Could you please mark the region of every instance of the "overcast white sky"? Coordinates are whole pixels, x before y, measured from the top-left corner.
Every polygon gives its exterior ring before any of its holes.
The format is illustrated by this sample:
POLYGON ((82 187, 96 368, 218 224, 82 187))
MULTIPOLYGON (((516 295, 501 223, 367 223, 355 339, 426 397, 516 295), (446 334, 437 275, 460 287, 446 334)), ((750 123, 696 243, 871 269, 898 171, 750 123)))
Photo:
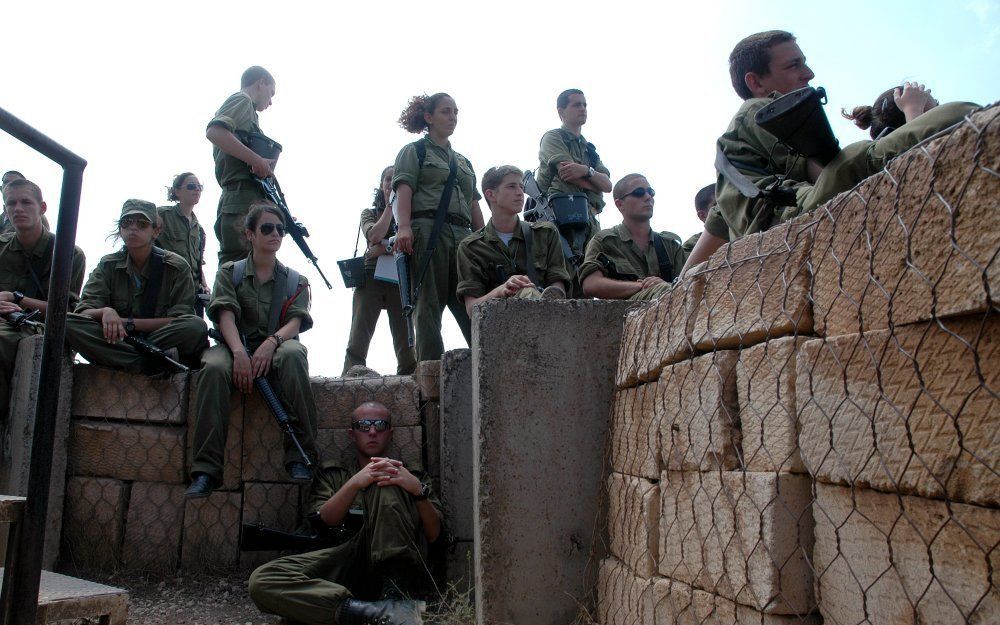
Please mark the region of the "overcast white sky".
MULTIPOLYGON (((829 90, 828 114, 843 145, 867 136, 837 115, 839 108, 871 103, 881 91, 903 80, 924 81, 941 101, 966 100, 989 104, 1000 95, 1000 1, 963 2, 824 2, 710 2, 674 4, 658 2, 385 2, 372 3, 175 2, 21 2, 3 9, 3 85, 0 105, 87 159, 78 240, 88 257, 88 273, 98 258, 114 250, 106 238, 125 198, 136 197, 166 205, 165 189, 176 172, 196 171, 206 187, 197 211, 209 234, 207 275, 214 279, 217 245, 211 232, 219 191, 204 127, 225 97, 238 90, 240 73, 253 63, 267 67, 278 81, 274 105, 260 116, 262 129, 285 146, 276 172, 294 214, 310 228, 312 247, 335 288, 329 292, 289 239, 280 257, 309 277, 313 286, 314 329, 303 335, 313 375, 340 375, 350 321, 351 292, 343 287, 335 261, 352 255, 360 210, 369 205, 379 172, 413 136, 394 123, 411 95, 447 90, 461 109, 453 146, 471 160, 479 176, 490 166, 507 163, 534 170, 540 134, 558 125, 554 100, 560 90, 573 86, 586 91, 591 117, 583 132, 594 143, 615 179, 631 171, 645 172, 658 193, 654 226, 686 237, 700 229, 691 200, 699 187, 714 181, 714 142, 741 103, 728 82, 727 57, 736 41, 753 32, 779 27, 795 33, 817 77, 812 84, 829 90)), ((0 132, 0 170, 17 169, 42 186, 54 220, 61 170, 0 132)), ((368 365, 385 374, 396 368, 384 314, 371 347, 368 365)), ((445 339, 448 348, 465 346, 447 312, 445 339)), ((621 222, 611 201, 600 220, 604 228, 621 222)))

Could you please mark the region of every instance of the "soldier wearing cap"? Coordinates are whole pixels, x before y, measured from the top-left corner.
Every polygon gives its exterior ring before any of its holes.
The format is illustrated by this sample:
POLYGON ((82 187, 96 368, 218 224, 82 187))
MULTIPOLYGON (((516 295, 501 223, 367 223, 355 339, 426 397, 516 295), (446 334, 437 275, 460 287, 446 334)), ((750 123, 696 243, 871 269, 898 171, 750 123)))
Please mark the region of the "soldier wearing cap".
POLYGON ((160 230, 155 204, 131 198, 123 204, 116 234, 124 243, 123 249, 103 257, 90 274, 75 312, 67 317, 66 342, 93 364, 146 373, 160 372, 159 364, 150 361, 131 346, 122 342, 127 334, 136 334, 164 350, 176 348, 181 360, 194 364, 206 343, 207 327, 202 319, 194 315, 191 295, 194 291, 191 269, 181 256, 155 247, 153 243, 160 230))
POLYGON ((580 270, 584 293, 588 296, 606 299, 654 300, 668 291, 684 262, 684 253, 678 236, 666 231, 657 233, 652 231, 650 223, 653 212, 655 192, 644 175, 633 173, 625 176, 615 184, 613 191, 614 202, 623 215, 623 222, 617 226, 600 231, 588 245, 584 262, 580 270))
POLYGON ((264 67, 254 66, 246 69, 241 78, 241 90, 228 98, 219 109, 207 127, 206 136, 213 145, 216 178, 222 190, 214 229, 220 244, 219 264, 244 258, 249 251, 249 245, 244 235, 244 222, 251 203, 264 198, 262 189, 252 176, 264 178, 272 175, 275 162, 261 157, 244 144, 239 137, 251 133, 260 133, 257 114, 270 106, 275 93, 275 80, 264 67))
POLYGON ((401 460, 386 457, 393 435, 390 411, 378 402, 365 402, 354 410, 349 435, 354 447, 341 459, 327 461, 314 482, 307 509, 316 512, 323 525, 333 527, 345 524, 349 517, 364 519, 356 535, 341 545, 304 554, 283 557, 255 569, 249 581, 250 596, 261 610, 282 616, 290 621, 312 625, 360 625, 370 623, 391 623, 395 625, 415 625, 421 622, 422 603, 401 598, 418 593, 425 578, 427 546, 438 540, 442 533, 441 504, 432 492, 429 479, 419 471, 408 469, 401 460))
MULTIPOLYGON (((10 313, 40 311, 38 321, 43 321, 47 308, 48 291, 55 236, 42 226, 41 219, 47 207, 39 187, 31 181, 19 179, 6 183, 3 188, 4 212, 15 231, 0 235, 0 316, 7 317, 10 313)), ((10 383, 20 340, 37 332, 37 326, 25 325, 18 327, 0 321, 0 422, 5 421, 9 408, 10 383)), ((75 247, 71 273, 69 304, 75 306, 84 279, 85 257, 80 247, 75 247)))

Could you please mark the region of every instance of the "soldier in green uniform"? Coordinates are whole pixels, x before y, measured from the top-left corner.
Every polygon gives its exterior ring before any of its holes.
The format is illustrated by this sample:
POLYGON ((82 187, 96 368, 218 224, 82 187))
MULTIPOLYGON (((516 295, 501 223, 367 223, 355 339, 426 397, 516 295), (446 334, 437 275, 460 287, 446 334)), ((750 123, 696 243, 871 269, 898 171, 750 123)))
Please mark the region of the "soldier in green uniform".
MULTIPOLYGON (((267 376, 286 405, 304 450, 312 461, 318 458, 315 446, 317 413, 309 379, 307 350, 296 337, 312 327, 309 284, 305 277, 279 263, 276 255, 286 231, 282 213, 271 204, 262 202, 252 206, 245 220, 246 237, 251 244, 251 253, 243 260, 223 264, 218 271, 207 313, 222 334, 226 345, 216 345, 203 352, 196 394, 196 417, 192 481, 184 496, 190 498, 206 497, 222 483, 226 439, 233 387, 245 394, 252 392, 254 379, 267 376), (246 338, 246 348, 240 338, 246 338)), ((311 479, 310 471, 302 461, 290 437, 284 436, 284 464, 293 481, 304 483, 311 479)))
MULTIPOLYGON (((10 182, 16 180, 26 180, 25 176, 16 170, 8 170, 0 178, 0 190, 10 182)), ((11 232, 15 230, 13 224, 5 213, 0 213, 0 234, 11 232)), ((50 226, 46 216, 42 214, 41 219, 42 226, 46 231, 50 230, 50 226)))
POLYGON ((75 312, 67 316, 66 343, 94 364, 133 371, 158 372, 162 369, 133 347, 122 342, 127 334, 134 334, 148 340, 163 350, 177 348, 180 359, 194 364, 205 345, 207 329, 203 320, 193 314, 191 294, 194 288, 189 265, 178 255, 155 247, 153 243, 159 231, 156 208, 151 202, 131 199, 124 203, 118 223, 118 235, 124 243, 124 249, 103 257, 90 274, 75 312))
MULTIPOLYGON (((703 224, 706 220, 710 208, 715 204, 715 184, 714 183, 704 187, 697 192, 694 202, 697 216, 703 224)), ((701 235, 701 232, 697 232, 686 240, 682 246, 686 257, 689 256, 701 235)))
POLYGON ((459 243, 473 231, 484 226, 474 170, 468 159, 453 150, 449 139, 458 124, 458 107, 447 93, 413 97, 400 116, 400 125, 410 133, 428 132, 421 139, 403 147, 395 161, 392 187, 396 194, 397 246, 403 252, 411 254, 411 281, 420 288, 415 305, 416 356, 419 361, 440 359, 444 349, 441 333, 441 322, 444 308, 451 310, 467 342, 471 341, 471 324, 465 308, 456 295, 458 280, 455 259, 459 243), (442 201, 453 164, 456 174, 450 197, 444 198, 446 214, 432 254, 426 254, 432 233, 435 215, 442 201))
POLYGON ((811 159, 800 158, 753 121, 757 112, 782 95, 807 86, 815 76, 791 33, 776 30, 753 34, 740 41, 730 55, 729 66, 732 86, 744 101, 726 132, 718 139, 718 148, 742 177, 760 189, 767 189, 780 178, 780 186, 795 197, 795 206, 778 206, 763 195, 752 198, 742 194, 730 177, 720 172, 717 183, 717 203, 706 219, 704 232, 688 259, 686 268, 702 262, 726 242, 760 231, 815 208, 869 176, 881 171, 888 161, 935 133, 959 122, 978 106, 972 103, 954 102, 923 110, 896 130, 874 141, 861 141, 844 147, 832 161, 823 166, 811 159))
MULTIPOLYGON (((15 312, 38 310, 43 318, 46 311, 50 273, 55 235, 42 227, 41 217, 47 208, 39 187, 30 181, 19 179, 5 184, 3 188, 4 211, 15 231, 0 235, 0 316, 6 317, 15 312)), ((20 340, 37 332, 33 327, 25 325, 17 328, 0 320, 0 422, 6 422, 9 408, 10 384, 20 340)), ((85 257, 81 249, 76 246, 72 266, 69 305, 75 306, 84 279, 85 257)))
MULTIPOLYGON (((603 194, 612 190, 610 172, 601 160, 593 144, 587 141, 582 134, 582 127, 587 121, 588 112, 586 98, 580 89, 567 89, 557 96, 557 112, 561 121, 561 127, 546 132, 541 138, 539 152, 539 164, 535 174, 540 191, 544 194, 585 193, 590 206, 591 222, 583 242, 584 250, 591 238, 601 229, 596 217, 603 211, 605 204, 603 194)), ((571 262, 566 265, 573 280, 568 292, 571 297, 578 298, 583 296, 577 264, 571 262)))
POLYGON ((623 222, 617 226, 600 231, 589 243, 580 272, 584 293, 588 296, 606 299, 652 300, 667 292, 684 263, 684 254, 679 237, 669 232, 654 233, 649 224, 653 213, 655 193, 645 176, 633 173, 625 176, 615 184, 613 192, 615 203, 623 215, 623 222))
POLYGON ((570 280, 557 229, 553 224, 546 222, 527 223, 518 218, 524 203, 523 173, 515 166, 505 165, 489 169, 483 177, 482 189, 493 216, 486 226, 465 239, 459 246, 457 264, 459 280, 457 293, 464 301, 470 316, 473 306, 488 299, 500 297, 516 297, 532 299, 564 299, 570 280), (531 249, 529 265, 528 249, 529 245, 531 249))
MULTIPOLYGON (((193 209, 200 200, 203 187, 196 175, 190 172, 185 172, 175 177, 168 192, 168 200, 176 202, 173 206, 163 206, 157 208, 162 228, 155 243, 160 248, 179 255, 189 264, 195 288, 195 295, 209 292, 203 269, 206 234, 193 209)), ((201 312, 197 301, 193 299, 196 311, 201 312)))
POLYGON ((403 592, 414 589, 412 580, 426 570, 426 544, 435 542, 441 534, 441 505, 431 491, 429 480, 420 472, 408 470, 401 461, 384 457, 392 438, 391 416, 385 405, 369 401, 357 407, 352 416, 352 429, 349 435, 355 448, 344 459, 326 461, 313 485, 307 509, 317 512, 324 525, 333 527, 344 523, 349 514, 363 517, 361 529, 350 539, 341 545, 304 554, 283 557, 262 566, 252 573, 249 583, 250 596, 261 610, 306 625, 361 625, 375 623, 390 625, 413 625, 421 623, 422 602, 400 599, 403 592))
POLYGON ((346 375, 350 368, 357 365, 365 366, 369 346, 382 310, 386 309, 397 361, 397 374, 408 375, 415 371, 416 359, 414 350, 408 343, 406 321, 403 316, 401 299, 398 285, 375 279, 375 268, 379 256, 389 254, 383 241, 392 223, 392 211, 386 209, 388 205, 394 168, 390 166, 383 170, 379 186, 375 191, 373 206, 361 212, 361 229, 369 246, 365 256, 365 284, 355 288, 352 310, 352 321, 342 375, 346 375), (383 223, 389 224, 383 229, 383 223))
POLYGON ((245 258, 250 248, 244 236, 244 222, 250 206, 254 201, 265 198, 263 192, 252 176, 264 178, 272 175, 275 162, 259 156, 243 143, 240 137, 250 133, 260 133, 257 114, 270 107, 275 91, 275 79, 263 67, 253 66, 244 71, 241 80, 241 90, 228 98, 219 109, 207 127, 206 136, 213 145, 216 178, 222 189, 214 231, 220 243, 219 264, 245 258))

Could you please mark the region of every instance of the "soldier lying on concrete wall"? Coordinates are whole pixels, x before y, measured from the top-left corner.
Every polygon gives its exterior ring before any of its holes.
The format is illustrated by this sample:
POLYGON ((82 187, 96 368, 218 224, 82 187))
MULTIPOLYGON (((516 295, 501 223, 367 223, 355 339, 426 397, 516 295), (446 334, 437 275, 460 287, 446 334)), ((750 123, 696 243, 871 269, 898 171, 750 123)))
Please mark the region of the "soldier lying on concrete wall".
POLYGON ((416 592, 427 577, 426 548, 442 535, 441 505, 431 491, 430 483, 421 473, 409 471, 401 461, 384 457, 392 439, 391 415, 383 404, 369 401, 355 408, 349 435, 355 448, 342 459, 326 461, 313 483, 309 505, 328 527, 343 523, 349 512, 362 515, 365 520, 357 534, 344 544, 304 554, 283 557, 255 569, 249 581, 250 596, 261 610, 307 625, 357 625, 377 622, 398 625, 420 624, 423 602, 404 598, 416 592))

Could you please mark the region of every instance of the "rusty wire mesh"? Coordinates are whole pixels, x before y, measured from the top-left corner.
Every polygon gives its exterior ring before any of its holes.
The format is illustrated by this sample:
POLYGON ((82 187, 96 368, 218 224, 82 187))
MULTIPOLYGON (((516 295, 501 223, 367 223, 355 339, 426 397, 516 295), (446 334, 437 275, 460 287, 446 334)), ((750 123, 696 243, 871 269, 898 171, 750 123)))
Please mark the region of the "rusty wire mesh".
POLYGON ((599 573, 596 620, 603 625, 659 624, 867 624, 1000 622, 1000 317, 995 294, 1000 281, 1000 107, 974 113, 952 132, 912 148, 880 173, 810 214, 726 246, 655 305, 632 311, 626 319, 608 449, 606 552, 594 554, 599 573))

